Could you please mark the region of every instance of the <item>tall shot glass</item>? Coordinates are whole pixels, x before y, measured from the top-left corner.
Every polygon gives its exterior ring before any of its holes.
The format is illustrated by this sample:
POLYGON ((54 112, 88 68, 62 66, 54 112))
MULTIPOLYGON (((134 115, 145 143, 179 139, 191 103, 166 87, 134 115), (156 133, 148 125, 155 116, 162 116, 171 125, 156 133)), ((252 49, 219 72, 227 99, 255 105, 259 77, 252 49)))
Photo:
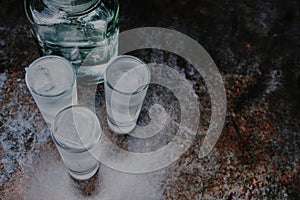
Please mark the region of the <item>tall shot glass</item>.
POLYGON ((69 170, 69 174, 74 178, 80 180, 85 180, 90 178, 95 175, 98 170, 99 166, 100 141, 102 133, 102 128, 99 119, 95 113, 87 107, 81 106, 70 106, 61 111, 56 117, 52 127, 51 136, 61 156, 64 163, 69 170))
POLYGON ((26 70, 26 78, 25 76, 26 83, 44 119, 49 127, 50 128, 56 115, 57 115, 60 110, 71 105, 77 105, 77 97, 76 72, 72 65, 65 59, 61 57, 55 56, 46 56, 38 59, 33 62, 26 70))
POLYGON ((119 56, 111 62, 107 68, 105 72, 104 80, 105 84, 105 95, 106 101, 107 119, 109 127, 115 132, 121 134, 126 134, 131 132, 135 128, 136 124, 150 81, 151 76, 150 71, 147 64, 143 62, 137 58, 132 56, 119 56))

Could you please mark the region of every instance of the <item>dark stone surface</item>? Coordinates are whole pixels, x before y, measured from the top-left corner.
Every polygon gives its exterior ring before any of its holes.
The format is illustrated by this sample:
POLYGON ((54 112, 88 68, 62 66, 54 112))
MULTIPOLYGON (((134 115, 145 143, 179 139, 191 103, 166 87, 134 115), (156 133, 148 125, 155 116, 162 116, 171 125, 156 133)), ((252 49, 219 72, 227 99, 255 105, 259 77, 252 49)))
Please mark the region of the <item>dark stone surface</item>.
MULTIPOLYGON (((132 178, 128 175, 118 174, 113 176, 131 180, 131 187, 116 178, 118 184, 106 177, 104 173, 112 173, 104 167, 101 174, 90 182, 77 183, 69 178, 49 136, 49 132, 25 84, 24 77, 25 69, 35 58, 39 57, 38 48, 31 35, 21 0, 1 2, 0 13, 0 176, 0 199, 50 199, 94 197, 104 199, 175 199, 199 199, 204 198, 233 199, 300 199, 300 193, 300 2, 295 0, 276 1, 229 1, 223 0, 209 1, 187 0, 147 1, 133 0, 121 1, 120 27, 122 31, 138 27, 149 26, 163 27, 176 30, 188 35, 197 41, 208 51, 220 70, 225 84, 228 103, 226 123, 221 136, 213 151, 205 158, 199 158, 199 150, 203 137, 198 135, 190 149, 175 163, 164 170, 161 176, 158 172, 149 177, 160 177, 140 188, 138 178, 132 178), (150 190, 142 195, 131 188, 150 190), (120 186, 113 192, 108 189, 110 184, 120 186), (160 194, 151 196, 148 194, 156 192, 160 194)), ((193 67, 181 58, 156 50, 145 50, 132 53, 148 62, 161 62, 167 64, 183 73, 192 83, 201 100, 201 123, 200 130, 204 130, 208 127, 210 112, 207 90, 200 74, 194 72, 193 67)), ((163 100, 173 95, 165 95, 163 89, 153 86, 149 91, 149 98, 176 107, 176 101, 167 102, 163 100)), ((104 112, 101 85, 99 91, 99 109, 104 112)), ((115 138, 120 141, 130 145, 130 138, 115 138)), ((176 108, 169 107, 170 112, 176 113, 176 108)), ((142 118, 140 123, 145 123, 142 118)))

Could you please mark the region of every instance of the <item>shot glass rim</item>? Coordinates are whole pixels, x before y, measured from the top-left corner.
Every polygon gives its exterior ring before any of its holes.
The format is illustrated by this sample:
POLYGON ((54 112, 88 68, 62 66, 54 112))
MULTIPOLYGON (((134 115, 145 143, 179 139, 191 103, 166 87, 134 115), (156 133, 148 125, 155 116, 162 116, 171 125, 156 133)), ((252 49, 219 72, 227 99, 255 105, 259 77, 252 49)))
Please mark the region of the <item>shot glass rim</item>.
POLYGON ((138 93, 142 91, 148 87, 150 83, 151 77, 150 68, 149 70, 148 64, 136 57, 128 55, 119 55, 109 62, 104 74, 104 82, 108 87, 112 89, 112 90, 125 95, 133 95, 138 93), (107 75, 108 69, 111 65, 119 59, 132 59, 138 62, 143 66, 145 66, 146 70, 148 74, 149 75, 147 80, 147 84, 140 86, 136 91, 132 92, 127 92, 116 89, 115 89, 107 79, 107 75))
POLYGON ((74 153, 80 153, 88 151, 96 144, 94 143, 90 144, 89 146, 81 145, 81 147, 76 149, 68 147, 67 145, 64 145, 55 138, 55 130, 56 124, 60 116, 65 112, 70 109, 77 108, 83 108, 87 109, 93 113, 96 117, 98 121, 98 122, 101 132, 97 138, 96 141, 100 141, 103 134, 103 127, 99 117, 98 114, 93 111, 89 108, 86 106, 89 106, 85 104, 83 105, 72 105, 67 107, 63 109, 56 115, 54 120, 52 124, 50 134, 51 132, 51 137, 54 143, 63 149, 69 152, 74 153))
POLYGON ((64 62, 70 66, 73 72, 73 74, 71 82, 67 85, 63 91, 56 94, 51 94, 53 95, 39 93, 32 88, 28 81, 28 76, 26 72, 25 79, 27 85, 33 93, 39 96, 44 97, 57 97, 62 95, 69 91, 74 85, 76 80, 76 71, 73 65, 66 59, 62 57, 53 55, 48 55, 50 56, 44 56, 37 59, 32 62, 28 67, 28 69, 32 66, 41 61, 45 59, 53 58, 58 59, 64 62))

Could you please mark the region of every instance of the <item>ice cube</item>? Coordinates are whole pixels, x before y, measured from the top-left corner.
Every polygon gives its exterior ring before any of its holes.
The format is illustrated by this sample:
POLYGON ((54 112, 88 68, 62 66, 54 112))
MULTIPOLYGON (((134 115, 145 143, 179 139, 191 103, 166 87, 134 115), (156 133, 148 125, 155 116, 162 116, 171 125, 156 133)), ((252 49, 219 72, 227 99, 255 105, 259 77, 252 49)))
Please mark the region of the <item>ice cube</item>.
POLYGON ((39 65, 35 68, 31 69, 32 71, 30 74, 34 89, 38 92, 45 93, 43 92, 47 92, 53 89, 54 89, 55 85, 47 67, 40 65, 39 65))

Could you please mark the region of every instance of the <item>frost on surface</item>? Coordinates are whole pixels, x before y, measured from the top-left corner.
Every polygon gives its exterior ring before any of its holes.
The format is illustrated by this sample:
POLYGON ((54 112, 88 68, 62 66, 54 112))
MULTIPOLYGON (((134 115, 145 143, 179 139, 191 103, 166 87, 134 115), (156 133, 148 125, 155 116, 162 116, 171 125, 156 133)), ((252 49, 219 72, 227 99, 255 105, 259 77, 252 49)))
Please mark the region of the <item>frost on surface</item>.
POLYGON ((19 83, 17 77, 14 81, 19 84, 9 87, 9 84, 4 84, 8 76, 8 72, 5 72, 0 75, 0 83, 1 103, 4 102, 0 108, 1 112, 0 117, 0 128, 1 132, 0 137, 1 150, 2 152, 1 161, 3 168, 0 172, 0 184, 10 179, 15 174, 16 170, 19 165, 27 165, 32 163, 32 156, 33 156, 35 147, 44 143, 47 139, 49 135, 49 131, 45 125, 39 112, 35 107, 33 100, 32 100, 28 91, 24 80, 19 83), (20 99, 24 99, 23 103, 20 103, 20 99))

